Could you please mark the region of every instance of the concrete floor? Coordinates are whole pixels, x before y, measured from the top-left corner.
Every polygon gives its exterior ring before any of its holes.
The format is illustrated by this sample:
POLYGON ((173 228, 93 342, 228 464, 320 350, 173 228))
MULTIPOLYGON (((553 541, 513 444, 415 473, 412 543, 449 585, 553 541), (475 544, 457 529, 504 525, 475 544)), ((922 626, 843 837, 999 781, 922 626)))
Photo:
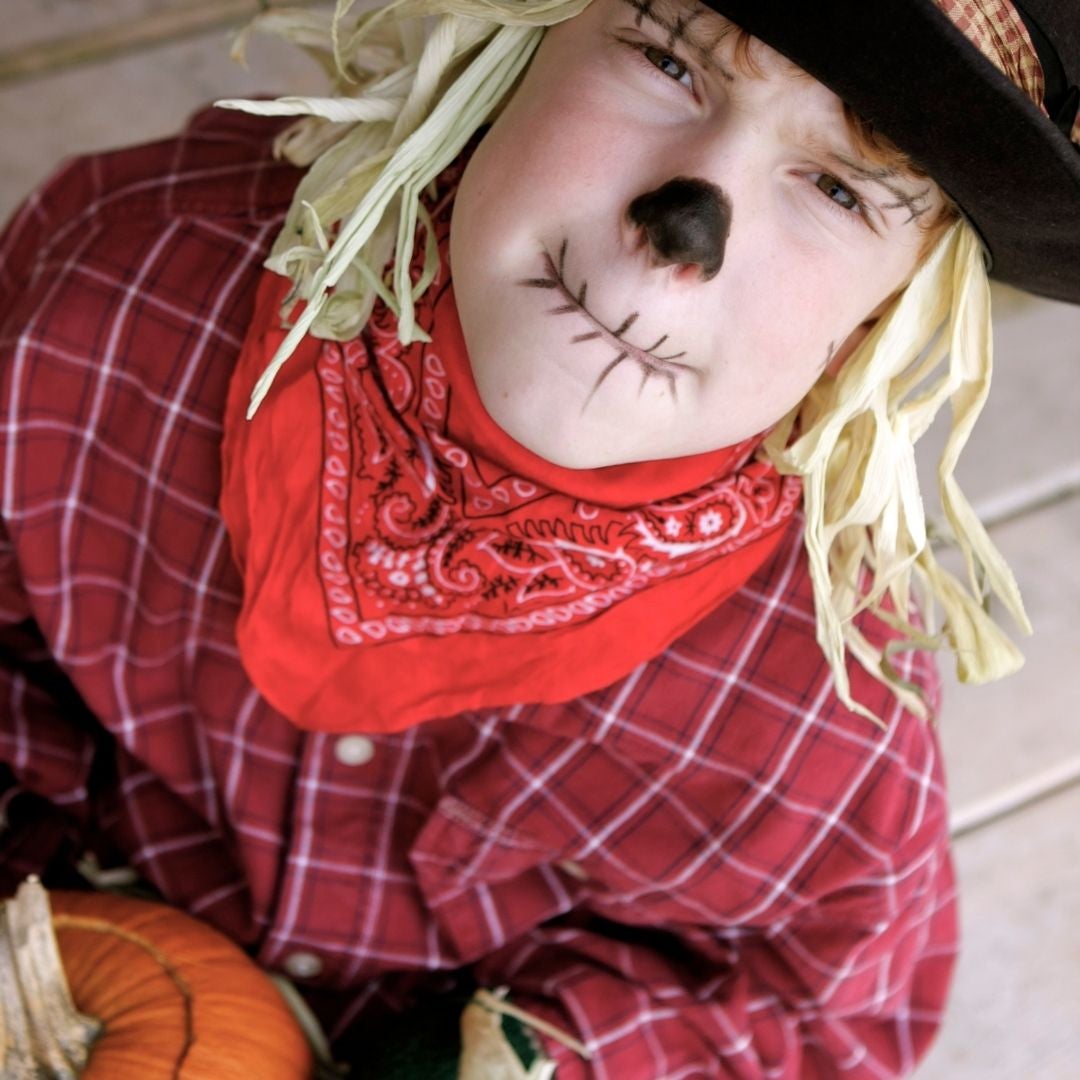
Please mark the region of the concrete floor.
MULTIPOLYGON (((999 290, 996 296, 998 363, 994 395, 959 473, 967 492, 994 525, 992 532, 1017 574, 1037 634, 1023 645, 1029 662, 1021 673, 1003 684, 976 689, 950 685, 941 727, 950 777, 964 923, 964 948, 946 1027, 919 1075, 924 1080, 1074 1080, 1080 1073, 1080 876, 1080 590, 1080 310, 999 290)), ((59 58, 60 67, 34 78, 0 83, 0 217, 6 217, 20 198, 67 154, 153 138, 173 131, 190 111, 216 96, 320 91, 322 79, 308 59, 270 42, 253 46, 250 75, 230 63, 220 27, 192 35, 175 21, 160 24, 163 41, 86 65, 59 58)), ((93 49, 117 30, 187 9, 188 22, 257 3, 180 0, 4 0, 5 28, 2 50, 29 50, 71 35, 93 49)))

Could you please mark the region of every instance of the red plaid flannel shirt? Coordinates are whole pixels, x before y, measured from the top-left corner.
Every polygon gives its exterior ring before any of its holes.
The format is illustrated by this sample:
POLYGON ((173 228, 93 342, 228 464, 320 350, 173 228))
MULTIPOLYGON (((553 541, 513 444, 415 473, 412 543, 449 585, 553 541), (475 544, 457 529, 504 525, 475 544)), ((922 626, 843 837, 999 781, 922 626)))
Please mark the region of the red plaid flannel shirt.
MULTIPOLYGON (((20 210, 0 246, 0 483, 0 768, 3 886, 88 848, 132 864, 165 897, 241 941, 264 967, 293 975, 340 1049, 368 1021, 450 987, 460 969, 582 1038, 594 1056, 590 1065, 550 1043, 560 1080, 716 1077, 890 1077, 910 1073, 939 1024, 956 951, 956 913, 941 759, 934 733, 856 669, 854 690, 888 721, 883 732, 840 706, 816 642, 808 569, 797 529, 742 591, 661 655, 610 688, 564 705, 465 714, 388 736, 305 734, 269 708, 243 674, 233 636, 240 588, 217 507, 222 402, 249 316, 260 267, 298 176, 270 158, 266 121, 208 112, 174 140, 74 161, 20 210)), ((925 655, 904 654, 903 675, 936 694, 936 679, 925 655)))

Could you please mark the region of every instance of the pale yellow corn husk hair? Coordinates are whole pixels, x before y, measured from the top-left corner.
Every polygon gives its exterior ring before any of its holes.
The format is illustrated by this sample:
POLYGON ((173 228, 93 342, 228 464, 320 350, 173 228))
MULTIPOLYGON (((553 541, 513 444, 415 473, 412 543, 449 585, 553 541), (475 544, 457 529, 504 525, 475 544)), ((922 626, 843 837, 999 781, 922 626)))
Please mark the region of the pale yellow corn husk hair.
MULTIPOLYGON (((1013 576, 958 486, 953 472, 989 390, 992 362, 990 295, 980 243, 970 226, 960 220, 941 238, 908 285, 836 377, 824 376, 799 406, 771 432, 762 450, 782 472, 804 479, 805 537, 816 605, 817 639, 833 671, 838 697, 856 712, 876 720, 852 695, 847 663, 849 654, 914 712, 926 715, 925 704, 891 661, 897 649, 950 646, 961 681, 979 683, 1011 673, 1023 663, 1020 653, 988 613, 995 596, 1024 633, 1031 632, 1013 576), (936 473, 949 535, 964 558, 965 581, 941 568, 930 543, 915 463, 914 445, 948 404, 950 430, 936 473), (883 650, 869 643, 854 617, 867 608, 898 631, 901 639, 883 650)), ((340 0, 333 14, 279 8, 258 17, 252 27, 292 39, 321 60, 334 86, 327 98, 289 97, 270 102, 228 100, 217 104, 262 115, 305 117, 278 136, 277 152, 308 169, 266 265, 295 282, 286 306, 301 297, 307 305, 253 391, 249 418, 303 334, 345 341, 361 331, 379 297, 396 313, 402 343, 424 338, 412 306, 431 282, 438 258, 429 239, 423 274, 415 284, 409 276, 417 223, 425 219, 419 196, 500 106, 523 72, 546 27, 580 13, 590 0, 396 0, 373 11, 353 13, 354 0, 340 0)), ((245 32, 235 50, 242 57, 245 32)))

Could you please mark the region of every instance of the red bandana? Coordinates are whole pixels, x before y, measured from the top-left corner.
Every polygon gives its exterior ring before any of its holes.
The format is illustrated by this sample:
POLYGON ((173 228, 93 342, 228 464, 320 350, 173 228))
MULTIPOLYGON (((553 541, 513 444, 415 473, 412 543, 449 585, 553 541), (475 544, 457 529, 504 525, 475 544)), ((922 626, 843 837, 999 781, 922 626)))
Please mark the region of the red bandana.
POLYGON ((445 263, 451 208, 460 162, 440 180, 441 201, 430 208, 443 262, 433 286, 417 306, 417 321, 432 337, 431 344, 399 345, 392 314, 380 303, 361 338, 343 344, 307 338, 280 374, 252 423, 244 419, 250 389, 284 337, 277 314, 289 282, 268 272, 260 284, 253 320, 230 390, 225 423, 222 511, 245 584, 238 639, 244 667, 264 697, 299 726, 319 730, 395 731, 434 717, 518 702, 559 702, 608 685, 659 652, 742 585, 775 548, 800 498, 800 484, 751 457, 758 440, 705 455, 588 470, 557 467, 517 444, 488 417, 474 385, 445 263))

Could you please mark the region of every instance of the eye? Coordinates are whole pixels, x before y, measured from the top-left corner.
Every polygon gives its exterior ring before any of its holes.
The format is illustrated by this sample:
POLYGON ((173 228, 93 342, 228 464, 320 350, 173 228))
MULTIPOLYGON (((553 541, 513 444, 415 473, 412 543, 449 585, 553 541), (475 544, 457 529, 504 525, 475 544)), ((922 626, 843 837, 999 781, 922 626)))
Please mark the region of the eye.
POLYGON ((670 51, 654 43, 613 35, 614 40, 622 47, 628 50, 636 61, 646 68, 650 74, 658 73, 681 85, 688 90, 694 93, 694 82, 691 68, 670 51))
POLYGON ((684 85, 691 86, 690 73, 687 65, 671 54, 655 46, 647 45, 640 48, 641 52, 648 61, 661 72, 676 81, 682 83, 686 80, 684 85))
POLYGON ((813 180, 816 187, 836 206, 847 212, 863 213, 863 204, 859 196, 837 178, 829 174, 823 173, 818 175, 813 180))

